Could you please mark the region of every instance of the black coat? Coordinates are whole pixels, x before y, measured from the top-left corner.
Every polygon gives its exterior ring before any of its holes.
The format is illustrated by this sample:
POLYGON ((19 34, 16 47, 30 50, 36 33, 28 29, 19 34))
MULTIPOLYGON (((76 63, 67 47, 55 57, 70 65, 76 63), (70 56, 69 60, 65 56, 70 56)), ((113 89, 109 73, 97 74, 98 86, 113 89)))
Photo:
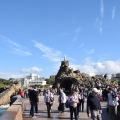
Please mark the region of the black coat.
POLYGON ((34 90, 31 90, 29 96, 31 102, 35 103, 39 101, 38 94, 38 92, 34 90))

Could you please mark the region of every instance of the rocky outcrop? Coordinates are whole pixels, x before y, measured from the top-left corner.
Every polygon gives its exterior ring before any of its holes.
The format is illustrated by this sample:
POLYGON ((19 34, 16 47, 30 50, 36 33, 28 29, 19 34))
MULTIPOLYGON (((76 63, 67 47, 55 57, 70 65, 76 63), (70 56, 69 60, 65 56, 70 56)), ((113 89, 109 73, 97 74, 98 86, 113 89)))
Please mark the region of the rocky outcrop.
POLYGON ((14 84, 8 89, 1 93, 0 94, 0 105, 5 105, 10 103, 10 97, 15 94, 16 94, 16 93, 21 87, 21 83, 17 83, 19 84, 14 84))
POLYGON ((107 85, 114 86, 118 86, 118 82, 117 81, 106 78, 106 76, 104 77, 98 77, 92 76, 92 77, 86 74, 82 73, 78 70, 75 70, 75 71, 71 68, 69 66, 69 61, 68 61, 64 59, 65 60, 61 62, 61 65, 59 70, 56 76, 55 77, 55 81, 53 85, 53 88, 59 88, 57 87, 65 88, 70 90, 72 88, 81 88, 83 87, 87 89, 88 88, 90 88, 96 86, 96 84, 99 84, 99 86, 104 87, 107 85))

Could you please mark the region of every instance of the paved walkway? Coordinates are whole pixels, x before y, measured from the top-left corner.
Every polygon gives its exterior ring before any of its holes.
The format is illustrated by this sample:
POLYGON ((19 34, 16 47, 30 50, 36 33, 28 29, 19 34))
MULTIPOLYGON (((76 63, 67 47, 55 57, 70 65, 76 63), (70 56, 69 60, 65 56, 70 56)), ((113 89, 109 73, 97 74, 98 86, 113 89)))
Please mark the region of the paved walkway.
MULTIPOLYGON (((59 119, 66 120, 70 120, 70 116, 69 109, 67 108, 65 108, 65 112, 61 114, 57 109, 58 107, 58 96, 55 96, 55 101, 52 107, 51 118, 47 118, 47 110, 46 106, 43 102, 43 96, 40 96, 39 98, 40 100, 38 108, 39 112, 40 113, 35 114, 37 118, 36 118, 33 119, 35 120, 61 120, 59 119)), ((34 118, 30 118, 29 116, 29 112, 30 108, 29 99, 27 103, 25 106, 25 111, 23 113, 23 120, 34 120, 32 119, 34 118)), ((106 103, 104 102, 100 103, 102 104, 103 113, 102 116, 103 120, 110 120, 109 117, 109 116, 106 112, 106 103)), ((91 120, 91 119, 87 117, 86 111, 84 112, 80 112, 80 118, 77 120, 91 120)), ((86 102, 85 105, 86 107, 86 102)))

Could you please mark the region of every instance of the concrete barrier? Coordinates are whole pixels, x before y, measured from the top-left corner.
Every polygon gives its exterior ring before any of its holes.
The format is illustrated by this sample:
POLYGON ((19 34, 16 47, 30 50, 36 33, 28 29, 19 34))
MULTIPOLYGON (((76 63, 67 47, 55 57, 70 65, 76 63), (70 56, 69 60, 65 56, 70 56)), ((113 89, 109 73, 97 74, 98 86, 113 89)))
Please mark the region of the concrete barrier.
POLYGON ((17 99, 7 110, 0 118, 0 120, 22 120, 23 118, 22 119, 22 115, 24 108, 24 99, 18 96, 16 96, 17 99))

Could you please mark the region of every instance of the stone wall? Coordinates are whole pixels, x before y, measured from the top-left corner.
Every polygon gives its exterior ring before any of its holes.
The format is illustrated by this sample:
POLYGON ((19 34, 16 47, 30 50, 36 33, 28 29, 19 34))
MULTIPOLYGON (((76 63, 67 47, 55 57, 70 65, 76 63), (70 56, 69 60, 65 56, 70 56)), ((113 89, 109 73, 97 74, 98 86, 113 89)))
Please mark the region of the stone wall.
POLYGON ((23 120, 22 116, 23 110, 23 101, 22 103, 23 99, 19 98, 18 98, 14 104, 10 106, 7 110, 0 118, 0 120, 23 120), (19 101, 19 99, 20 99, 20 100, 19 101))
POLYGON ((21 87, 21 83, 15 84, 17 85, 13 84, 13 86, 12 86, 8 89, 1 93, 0 94, 0 105, 5 105, 10 103, 10 98, 14 93, 15 95, 17 90, 18 91, 21 87))

